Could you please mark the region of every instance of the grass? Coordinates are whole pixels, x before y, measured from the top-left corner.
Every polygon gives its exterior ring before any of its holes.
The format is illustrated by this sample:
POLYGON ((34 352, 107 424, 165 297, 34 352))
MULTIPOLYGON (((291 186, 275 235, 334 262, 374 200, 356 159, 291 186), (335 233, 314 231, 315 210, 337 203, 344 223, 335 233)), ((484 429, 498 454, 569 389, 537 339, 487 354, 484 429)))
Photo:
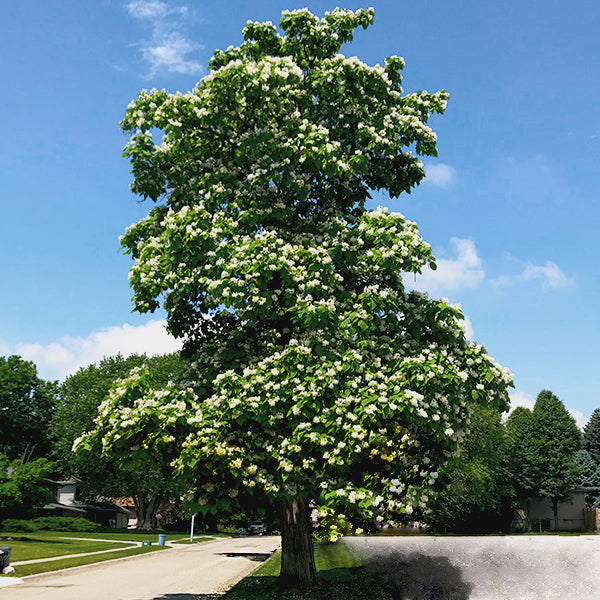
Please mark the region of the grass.
POLYGON ((11 547, 11 563, 20 561, 40 559, 66 555, 123 548, 123 544, 118 542, 100 542, 84 540, 71 540, 58 537, 42 536, 35 534, 30 534, 23 537, 20 536, 12 540, 3 540, 1 545, 6 545, 11 547))
POLYGON ((316 544, 315 549, 315 558, 318 574, 318 584, 308 591, 284 590, 279 588, 277 579, 281 563, 281 556, 278 552, 258 567, 252 574, 241 581, 224 596, 223 600, 370 600, 386 597, 375 577, 365 571, 346 547, 339 544, 316 544))
MULTIPOLYGON (((123 531, 119 532, 63 532, 39 531, 31 533, 4 533, 0 540, 0 545, 11 546, 11 563, 16 569, 15 576, 24 576, 78 566, 160 550, 166 547, 158 546, 156 533, 123 531), (14 564, 21 561, 40 560, 55 557, 61 557, 50 561, 19 565, 14 564), (138 543, 148 539, 154 545, 131 547, 131 544, 138 543), (102 554, 83 556, 70 556, 70 555, 101 551, 102 554), (98 539, 114 541, 94 541, 98 539)), ((167 539, 182 539, 183 533, 167 533, 167 539)))
POLYGON ((114 559, 157 551, 164 550, 168 548, 164 546, 146 546, 144 547, 136 547, 118 551, 97 555, 76 557, 69 557, 47 562, 32 563, 27 565, 22 565, 14 567, 16 571, 15 576, 19 577, 63 569, 106 561, 114 559))
POLYGON ((95 539, 140 542, 147 540, 157 543, 158 537, 158 533, 166 534, 167 540, 180 539, 187 537, 189 538, 189 533, 181 532, 140 532, 134 531, 120 531, 115 532, 111 531, 85 532, 49 531, 38 531, 31 533, 23 533, 19 532, 13 533, 4 532, 1 536, 10 536, 15 538, 26 537, 34 537, 40 539, 75 538, 95 539))

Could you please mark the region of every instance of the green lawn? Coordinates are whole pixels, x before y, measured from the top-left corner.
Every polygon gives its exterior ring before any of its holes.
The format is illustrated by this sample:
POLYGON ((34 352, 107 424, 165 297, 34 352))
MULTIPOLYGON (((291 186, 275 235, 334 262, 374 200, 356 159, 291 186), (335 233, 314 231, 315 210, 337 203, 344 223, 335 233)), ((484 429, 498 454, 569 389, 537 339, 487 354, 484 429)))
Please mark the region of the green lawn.
MULTIPOLYGON (((115 542, 99 542, 87 540, 71 540, 64 537, 45 535, 39 535, 35 533, 25 535, 21 535, 12 540, 3 539, 0 544, 11 547, 11 563, 28 560, 40 559, 58 556, 123 548, 126 544, 115 542)), ((42 532, 46 534, 50 532, 42 532)))
MULTIPOLYGON (((0 540, 0 545, 11 546, 11 565, 15 567, 17 576, 24 576, 93 563, 166 549, 167 547, 157 545, 157 534, 131 532, 62 532, 40 531, 32 533, 4 533, 0 540), (15 566, 16 562, 48 558, 63 557, 55 560, 15 566), (140 542, 147 540, 152 542, 151 546, 137 546, 131 547, 132 543, 140 542), (104 552, 101 554, 74 557, 70 555, 90 552, 104 552), (106 539, 115 541, 93 541, 96 539, 106 539)), ((175 533, 173 537, 180 540, 183 534, 175 533)), ((167 539, 171 538, 167 533, 167 539)))
POLYGON ((43 531, 37 531, 33 533, 11 533, 3 532, 1 536, 24 537, 34 537, 42 539, 73 538, 112 540, 140 542, 147 540, 157 544, 159 533, 164 533, 169 541, 189 538, 189 533, 181 532, 140 532, 135 529, 130 531, 119 531, 115 532, 111 531, 89 532, 43 531))
POLYGON ((307 592, 279 590, 277 579, 280 567, 281 555, 277 553, 258 567, 252 574, 241 581, 224 596, 222 600, 372 600, 386 598, 377 580, 360 566, 355 557, 341 544, 316 544, 315 549, 315 559, 318 572, 318 585, 307 592))
POLYGON ((15 576, 20 577, 78 566, 101 562, 114 559, 167 549, 169 547, 153 545, 155 546, 135 547, 119 551, 109 552, 102 554, 89 556, 75 557, 69 557, 53 561, 28 564, 15 567, 16 571, 15 576))
MULTIPOLYGON (((63 532, 39 531, 30 533, 16 532, 3 532, 0 538, 0 545, 11 547, 11 563, 16 569, 15 576, 23 576, 93 563, 166 549, 164 546, 158 546, 158 532, 121 531, 113 532, 63 532), (55 560, 24 565, 15 565, 14 562, 51 558, 54 557, 66 557, 55 560), (106 552, 89 556, 75 557, 69 555, 101 551, 106 552), (138 543, 149 540, 152 545, 131 547, 131 543, 138 543), (94 541, 96 540, 113 540, 111 541, 94 541)), ((189 543, 189 535, 184 532, 167 532, 167 541, 181 543, 189 543)), ((211 537, 199 536, 194 538, 194 543, 210 540, 211 537)))

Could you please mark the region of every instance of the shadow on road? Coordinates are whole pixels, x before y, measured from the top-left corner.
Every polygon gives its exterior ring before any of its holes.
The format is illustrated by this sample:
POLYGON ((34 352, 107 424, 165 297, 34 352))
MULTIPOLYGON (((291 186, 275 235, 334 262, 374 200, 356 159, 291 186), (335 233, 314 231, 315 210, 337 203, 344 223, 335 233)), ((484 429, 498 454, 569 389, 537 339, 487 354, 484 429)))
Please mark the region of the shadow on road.
POLYGON ((162 595, 152 599, 153 600, 222 600, 223 596, 222 594, 190 594, 184 593, 182 594, 170 594, 162 595))
POLYGON ((416 553, 410 554, 395 553, 391 555, 374 557, 365 563, 367 570, 378 575, 384 588, 392 600, 468 600, 473 587, 470 583, 464 581, 461 570, 455 566, 445 557, 434 557, 416 553))
POLYGON ((245 552, 243 551, 241 552, 214 553, 217 555, 229 557, 242 557, 247 558, 253 561, 262 562, 266 560, 271 557, 272 553, 265 553, 245 552))

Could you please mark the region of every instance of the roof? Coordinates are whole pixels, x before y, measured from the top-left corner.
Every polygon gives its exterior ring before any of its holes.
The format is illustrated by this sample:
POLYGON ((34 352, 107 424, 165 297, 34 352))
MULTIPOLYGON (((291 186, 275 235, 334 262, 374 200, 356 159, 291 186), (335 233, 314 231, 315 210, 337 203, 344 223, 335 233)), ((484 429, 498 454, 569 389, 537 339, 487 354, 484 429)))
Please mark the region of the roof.
POLYGON ((80 480, 72 476, 65 480, 54 480, 47 478, 45 480, 46 482, 57 485, 72 485, 76 484, 80 482, 80 480))
POLYGON ((85 505, 75 505, 73 504, 67 505, 54 502, 43 506, 43 509, 48 510, 66 510, 75 512, 86 513, 85 505))

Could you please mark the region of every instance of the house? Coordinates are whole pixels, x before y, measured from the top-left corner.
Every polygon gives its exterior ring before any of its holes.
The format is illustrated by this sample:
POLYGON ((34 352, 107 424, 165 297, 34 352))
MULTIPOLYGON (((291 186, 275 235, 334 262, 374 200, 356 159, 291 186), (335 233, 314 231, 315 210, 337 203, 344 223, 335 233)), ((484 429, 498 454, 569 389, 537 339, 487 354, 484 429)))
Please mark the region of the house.
POLYGON ((72 477, 65 480, 54 480, 46 479, 46 483, 48 484, 55 496, 56 501, 45 505, 42 509, 43 513, 50 516, 74 517, 87 518, 87 514, 85 509, 86 505, 75 501, 76 490, 78 482, 76 478, 72 477))
POLYGON ((119 497, 110 499, 118 506, 127 511, 128 515, 128 521, 127 528, 135 528, 137 525, 137 514, 136 510, 135 503, 132 497, 119 497))
POLYGON ((100 524, 104 527, 117 528, 127 528, 130 516, 130 512, 127 508, 119 506, 112 501, 100 499, 92 503, 83 503, 76 500, 77 487, 79 482, 77 478, 71 477, 65 480, 46 480, 56 496, 56 502, 47 503, 42 509, 42 513, 47 516, 77 517, 86 519, 100 524))
MULTIPOLYGON (((519 503, 513 523, 517 529, 537 531, 552 530, 556 529, 552 502, 546 498, 530 498, 519 503)), ((585 499, 585 490, 577 489, 569 501, 558 502, 558 530, 585 530, 584 512, 586 508, 585 499)))
MULTIPOLYGON (((177 511, 174 503, 168 500, 160 503, 155 516, 155 527, 165 527, 175 523, 179 523, 182 519, 180 512, 177 511)), ((115 504, 127 510, 129 514, 129 519, 128 528, 136 528, 138 525, 138 518, 137 511, 133 497, 118 497, 110 499, 115 504)))

